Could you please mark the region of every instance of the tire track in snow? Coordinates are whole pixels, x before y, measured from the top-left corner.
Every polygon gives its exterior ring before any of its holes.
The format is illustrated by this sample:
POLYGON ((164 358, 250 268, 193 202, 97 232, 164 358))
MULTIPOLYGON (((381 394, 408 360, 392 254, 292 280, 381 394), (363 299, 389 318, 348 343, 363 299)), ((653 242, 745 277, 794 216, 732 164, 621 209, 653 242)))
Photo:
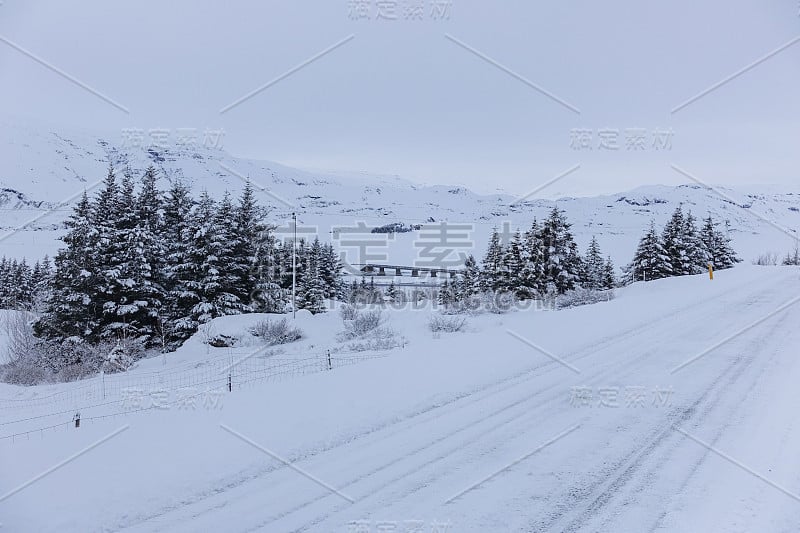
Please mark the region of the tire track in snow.
MULTIPOLYGON (((662 460, 651 466, 644 475, 651 474, 668 460, 670 454, 680 447, 686 445, 686 439, 674 430, 675 426, 681 427, 687 422, 691 421, 696 425, 706 418, 711 411, 719 405, 723 397, 719 392, 736 383, 759 358, 754 356, 746 357, 740 355, 717 376, 708 387, 690 406, 673 411, 664 423, 655 429, 645 445, 617 462, 610 470, 609 475, 615 476, 609 481, 601 481, 588 492, 583 494, 580 501, 591 500, 576 517, 570 519, 568 515, 561 515, 543 524, 536 524, 537 528, 573 532, 578 531, 588 522, 595 519, 613 499, 624 499, 623 487, 630 483, 653 458, 659 448, 672 444, 668 450, 664 451, 662 460), (568 522, 562 526, 558 522, 566 516, 568 522)), ((706 449, 701 458, 687 474, 687 480, 694 473, 710 452, 706 449)), ((780 321, 771 327, 771 335, 789 320, 785 314, 780 321)), ((752 390, 762 373, 758 373, 747 390, 752 390)), ((573 509, 578 502, 571 501, 569 507, 573 509)), ((639 487, 630 489, 627 494, 634 493, 639 487)), ((751 343, 758 345, 760 341, 756 340, 751 343)))
MULTIPOLYGON (((397 435, 417 427, 468 409, 475 404, 493 398, 560 368, 554 361, 546 361, 525 370, 458 395, 444 402, 429 406, 404 417, 371 428, 364 432, 341 439, 323 448, 292 456, 292 462, 309 460, 319 455, 329 453, 362 440, 359 446, 368 447, 377 446, 397 435), (379 440, 375 441, 368 440, 374 436, 379 440)), ((558 394, 550 396, 544 405, 548 405, 557 398, 563 399, 563 387, 555 384, 509 403, 482 417, 445 434, 402 456, 386 463, 348 482, 343 488, 356 484, 452 438, 506 411, 537 401, 545 393, 559 388, 558 394)), ((590 358, 610 346, 619 344, 658 328, 665 328, 665 322, 674 317, 694 311, 701 312, 693 303, 662 315, 659 319, 645 322, 624 330, 620 334, 607 336, 599 342, 590 342, 574 352, 567 360, 575 362, 590 358)), ((260 481, 271 474, 286 469, 283 465, 264 469, 254 474, 239 477, 223 485, 184 500, 178 504, 164 508, 156 513, 138 517, 117 526, 122 529, 150 522, 176 511, 181 511, 254 481, 260 481)), ((263 527, 327 498, 327 493, 286 510, 259 525, 263 527)), ((756 296, 764 294, 760 292, 760 287, 774 285, 774 280, 768 280, 762 283, 742 287, 732 293, 722 293, 706 301, 715 301, 725 297, 730 298, 742 292, 750 294, 757 288, 756 296)), ((448 457, 447 453, 442 454, 399 477, 394 478, 380 488, 384 488, 448 457)), ((530 410, 522 413, 493 426, 481 433, 481 437, 516 421, 521 417, 530 415, 530 410)), ((608 374, 620 374, 617 366, 608 366, 591 375, 591 379, 596 379, 608 374)), ((191 518, 197 518, 227 506, 224 502, 191 514, 191 518)), ((644 359, 640 353, 635 353, 629 362, 635 362, 644 359)))
MULTIPOLYGON (((454 453, 461 451, 465 446, 474 444, 478 440, 488 435, 495 435, 498 429, 506 427, 515 422, 532 415, 533 411, 527 409, 520 414, 512 417, 481 432, 477 437, 466 442, 462 442, 443 453, 424 463, 415 465, 413 469, 404 473, 401 475, 390 480, 371 490, 370 495, 374 494, 398 482, 399 481, 441 461, 452 457, 454 453)), ((621 375, 635 374, 642 365, 646 363, 646 359, 659 352, 657 347, 646 354, 637 354, 633 357, 633 361, 616 361, 617 366, 602 369, 591 377, 588 381, 593 381, 608 374, 621 375), (624 366, 625 370, 624 374, 620 374, 618 366, 624 366), (631 362, 641 363, 637 367, 630 366, 631 362)), ((562 392, 537 408, 535 412, 543 411, 547 408, 552 406, 552 402, 558 398, 563 398, 563 390, 560 385, 556 385, 548 387, 538 392, 543 392, 555 388, 559 388, 562 392)), ((435 476, 427 481, 420 484, 416 487, 401 494, 400 497, 405 497, 427 486, 439 476, 435 476)), ((330 517, 330 514, 323 517, 320 517, 312 522, 304 524, 303 527, 296 529, 298 531, 317 526, 322 522, 330 517)), ((368 477, 370 473, 349 482, 345 487, 350 487, 368 477)), ((535 394, 520 401, 528 403, 532 400, 539 399, 539 394, 535 394)), ((440 442, 448 439, 461 431, 448 434, 440 438, 435 442, 440 442)), ((697 321, 697 330, 707 331, 707 326, 703 325, 700 321, 697 321)), ((347 509, 351 507, 350 505, 339 505, 333 513, 347 509)), ((666 325, 665 335, 669 335, 674 334, 671 325, 666 325)), ((260 523, 257 529, 266 525, 273 523, 275 519, 260 523)), ((633 337, 637 337, 646 331, 641 328, 633 337)), ((291 511, 293 512, 310 504, 312 502, 308 502, 291 511)), ((483 421, 491 418, 497 414, 494 413, 480 420, 483 421)), ((327 495, 315 500, 316 501, 326 499, 327 495)), ((533 423, 530 427, 535 427, 537 423, 533 423)), ((697 312, 706 313, 704 309, 697 312)), ((284 516, 289 513, 285 513, 281 516, 284 516)), ((586 379, 590 376, 584 376, 586 379)), ((631 336, 626 337, 628 340, 631 336)), ((616 339, 621 342, 620 338, 616 339)), ((654 328, 646 328, 649 330, 654 328)))

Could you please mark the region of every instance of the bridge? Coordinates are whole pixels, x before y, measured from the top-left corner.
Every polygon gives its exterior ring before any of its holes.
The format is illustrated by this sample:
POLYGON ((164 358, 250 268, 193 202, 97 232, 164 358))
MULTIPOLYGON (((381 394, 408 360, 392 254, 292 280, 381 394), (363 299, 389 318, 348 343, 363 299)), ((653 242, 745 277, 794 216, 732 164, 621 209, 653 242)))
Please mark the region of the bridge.
POLYGON ((360 270, 363 276, 383 276, 392 275, 398 277, 415 277, 413 278, 426 277, 435 278, 448 276, 452 279, 462 272, 462 269, 452 270, 445 268, 393 265, 371 264, 362 264, 360 270))

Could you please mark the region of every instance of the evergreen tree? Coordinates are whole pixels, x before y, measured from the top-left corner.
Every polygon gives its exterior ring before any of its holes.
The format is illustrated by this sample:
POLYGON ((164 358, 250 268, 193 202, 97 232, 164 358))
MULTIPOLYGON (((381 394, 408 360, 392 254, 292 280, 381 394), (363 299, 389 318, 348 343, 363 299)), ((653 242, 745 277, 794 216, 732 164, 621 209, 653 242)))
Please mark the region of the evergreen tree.
POLYGON ((193 233, 192 222, 192 211, 194 203, 188 187, 179 180, 171 185, 164 207, 164 226, 163 235, 165 250, 166 265, 163 274, 163 288, 165 292, 165 304, 162 308, 159 322, 161 333, 172 344, 180 344, 191 336, 197 329, 197 323, 192 317, 192 309, 200 300, 198 293, 190 286, 196 273, 193 267, 191 249, 193 233))
MULTIPOLYGON (((272 294, 272 280, 269 276, 269 270, 260 267, 271 262, 270 252, 273 251, 272 240, 269 229, 262 221, 266 214, 264 210, 257 205, 252 186, 248 180, 233 214, 230 272, 234 279, 233 290, 239 300, 243 305, 242 310, 253 310, 250 303, 256 293, 265 290, 272 294)), ((251 303, 257 307, 260 303, 256 301, 251 303)))
POLYGON ((541 230, 535 218, 530 229, 525 232, 522 250, 522 264, 519 278, 519 282, 521 289, 519 296, 527 295, 532 298, 544 293, 546 282, 544 274, 544 255, 543 242, 541 236, 541 230))
POLYGON ((61 239, 64 244, 55 257, 52 279, 52 289, 46 304, 46 310, 42 317, 35 323, 34 330, 37 335, 59 342, 70 338, 81 339, 96 338, 99 334, 99 303, 97 299, 95 261, 93 254, 93 240, 95 233, 92 228, 92 206, 85 192, 65 223, 68 231, 61 239))
POLYGON ((456 301, 456 297, 453 286, 447 278, 439 285, 437 299, 437 303, 446 309, 451 308, 456 301))
POLYGON ((146 257, 149 239, 139 218, 133 180, 127 172, 121 181, 105 231, 101 238, 101 245, 106 242, 109 248, 101 251, 101 294, 103 301, 103 312, 101 336, 112 340, 145 338, 154 333, 147 322, 150 302, 142 297, 142 291, 150 291, 144 285, 149 284, 152 273, 146 257))
POLYGON ((666 277, 672 275, 671 260, 663 246, 660 238, 655 227, 655 223, 651 221, 650 228, 640 240, 637 250, 633 259, 627 270, 629 282, 640 281, 650 281, 666 277))
MULTIPOLYGON (((351 304, 357 303, 361 300, 359 300, 360 289, 358 284, 355 279, 353 279, 349 289, 348 296, 348 302, 351 304)), ((364 281, 362 277, 362 282, 364 281)))
POLYGON ((684 220, 683 240, 686 247, 686 261, 683 267, 683 274, 690 275, 701 273, 707 268, 708 259, 707 258, 707 250, 705 250, 696 225, 696 219, 689 210, 684 220))
POLYGON ((613 263, 610 256, 608 256, 603 266, 602 289, 608 290, 609 289, 613 289, 617 283, 614 264, 613 263))
POLYGON ((314 314, 323 313, 326 311, 325 300, 325 284, 321 276, 318 262, 309 258, 302 285, 302 289, 298 295, 298 308, 307 310, 314 314))
POLYGON ((668 258, 670 274, 678 276, 698 273, 698 264, 702 259, 702 250, 699 245, 699 239, 697 239, 695 223, 691 214, 684 215, 682 208, 679 204, 664 229, 662 235, 662 239, 664 250, 668 258))
POLYGON ((579 278, 578 274, 580 269, 580 257, 570 229, 572 225, 567 222, 564 212, 555 207, 543 225, 541 236, 544 246, 543 262, 546 282, 553 283, 557 292, 562 293, 573 289, 579 278))
POLYGON ((585 274, 581 284, 586 288, 597 290, 603 289, 606 284, 606 265, 602 256, 596 237, 593 236, 586 253, 584 264, 585 264, 585 274))
POLYGON ((391 303, 395 304, 402 303, 402 290, 398 289, 393 280, 392 280, 386 290, 385 295, 386 299, 391 303))
POLYGON ((504 252, 496 227, 492 233, 483 262, 483 267, 481 271, 481 279, 480 284, 483 291, 497 291, 502 289, 504 280, 503 264, 504 252))
POLYGON ((201 195, 192 218, 193 233, 190 250, 190 258, 192 274, 191 279, 187 284, 189 289, 197 294, 198 300, 191 310, 191 323, 202 324, 216 317, 237 313, 240 309, 238 298, 231 291, 235 278, 227 269, 231 263, 231 243, 230 238, 232 222, 232 205, 228 194, 218 206, 205 190, 201 195))
POLYGON ((502 279, 501 290, 508 292, 513 292, 522 298, 528 298, 530 295, 521 284, 521 277, 523 265, 523 247, 522 236, 518 230, 512 237, 508 245, 503 252, 502 267, 502 279))
POLYGON ((456 287, 456 297, 458 301, 463 301, 480 293, 481 272, 473 255, 469 255, 465 260, 464 269, 456 287))
POLYGON ((718 225, 710 215, 705 219, 699 237, 704 253, 704 258, 707 263, 712 263, 715 269, 720 270, 732 267, 741 260, 736 255, 731 246, 727 231, 724 233, 718 229, 718 225))
POLYGON ((320 270, 323 281, 325 285, 326 298, 336 298, 343 299, 344 295, 344 287, 342 277, 342 266, 334 248, 331 243, 327 243, 322 246, 320 262, 320 270))

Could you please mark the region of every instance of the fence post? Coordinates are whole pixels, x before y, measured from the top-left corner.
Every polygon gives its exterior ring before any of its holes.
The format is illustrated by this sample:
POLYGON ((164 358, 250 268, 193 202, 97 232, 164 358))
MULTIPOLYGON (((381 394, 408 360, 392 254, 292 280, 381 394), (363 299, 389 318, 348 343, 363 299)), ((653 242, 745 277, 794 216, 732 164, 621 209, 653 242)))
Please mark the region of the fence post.
POLYGON ((328 366, 328 370, 332 370, 332 366, 331 355, 330 350, 327 350, 327 356, 328 366))
POLYGON ((102 369, 100 372, 101 383, 102 395, 102 399, 104 400, 106 399, 106 395, 104 379, 104 372, 102 369))
POLYGON ((75 428, 79 428, 80 426, 80 412, 76 412, 76 413, 73 418, 75 424, 75 428))
POLYGON ((227 382, 229 392, 232 392, 232 377, 230 372, 229 371, 228 378, 228 384, 227 382))

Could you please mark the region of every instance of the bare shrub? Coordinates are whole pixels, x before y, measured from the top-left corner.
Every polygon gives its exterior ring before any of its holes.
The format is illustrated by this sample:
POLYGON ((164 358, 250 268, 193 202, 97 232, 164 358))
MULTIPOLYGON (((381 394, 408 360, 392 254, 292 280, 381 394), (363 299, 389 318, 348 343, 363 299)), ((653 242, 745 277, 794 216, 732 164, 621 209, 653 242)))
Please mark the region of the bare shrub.
POLYGON ((91 365, 90 361, 100 362, 100 369, 108 373, 112 373, 126 371, 137 361, 143 358, 146 354, 145 348, 143 342, 129 339, 124 339, 112 345, 104 344, 96 346, 86 346, 84 365, 90 367, 98 365, 96 363, 91 365))
POLYGON ((768 252, 758 256, 753 262, 754 265, 763 266, 776 266, 778 263, 778 258, 777 253, 773 252, 768 252))
POLYGON ((363 351, 370 351, 389 350, 398 347, 403 347, 406 342, 405 338, 397 335, 393 329, 386 326, 383 326, 374 328, 363 335, 355 341, 348 344, 347 349, 358 352, 363 351))
POLYGON ((566 308, 597 303, 610 300, 614 298, 614 294, 613 290, 598 291, 598 290, 583 288, 577 288, 556 297, 556 306, 559 308, 566 308))
POLYGON ((13 362, 24 359, 28 359, 37 354, 41 343, 39 339, 34 336, 33 328, 32 324, 35 319, 29 312, 23 311, 7 312, 3 324, 3 329, 7 337, 6 356, 7 361, 13 362))
POLYGON ((7 383, 18 385, 28 386, 40 384, 47 382, 53 375, 37 364, 31 359, 23 358, 5 364, 0 366, 0 381, 7 383))
POLYGON ((789 252, 783 260, 782 264, 785 266, 800 266, 800 246, 795 245, 793 252, 789 252))
POLYGON ((261 339, 263 343, 269 346, 291 343, 302 338, 303 334, 302 330, 294 326, 285 318, 277 320, 264 320, 257 323, 249 330, 251 334, 261 339))
POLYGON ((513 293, 507 292, 496 292, 488 291, 483 294, 483 309, 489 313, 498 314, 504 314, 510 311, 514 306, 516 302, 516 298, 513 293))
POLYGON ((350 304, 344 304, 340 309, 340 316, 343 321, 354 320, 358 314, 358 309, 354 305, 350 304))
POLYGON ((361 337, 370 332, 378 328, 382 325, 383 319, 381 310, 372 310, 370 311, 357 311, 354 317, 348 320, 343 320, 344 331, 339 334, 339 341, 345 341, 355 339, 361 337))
POLYGON ((458 315, 452 316, 432 315, 429 320, 428 326, 431 331, 435 333, 442 332, 450 333, 462 331, 466 323, 466 318, 458 315))

